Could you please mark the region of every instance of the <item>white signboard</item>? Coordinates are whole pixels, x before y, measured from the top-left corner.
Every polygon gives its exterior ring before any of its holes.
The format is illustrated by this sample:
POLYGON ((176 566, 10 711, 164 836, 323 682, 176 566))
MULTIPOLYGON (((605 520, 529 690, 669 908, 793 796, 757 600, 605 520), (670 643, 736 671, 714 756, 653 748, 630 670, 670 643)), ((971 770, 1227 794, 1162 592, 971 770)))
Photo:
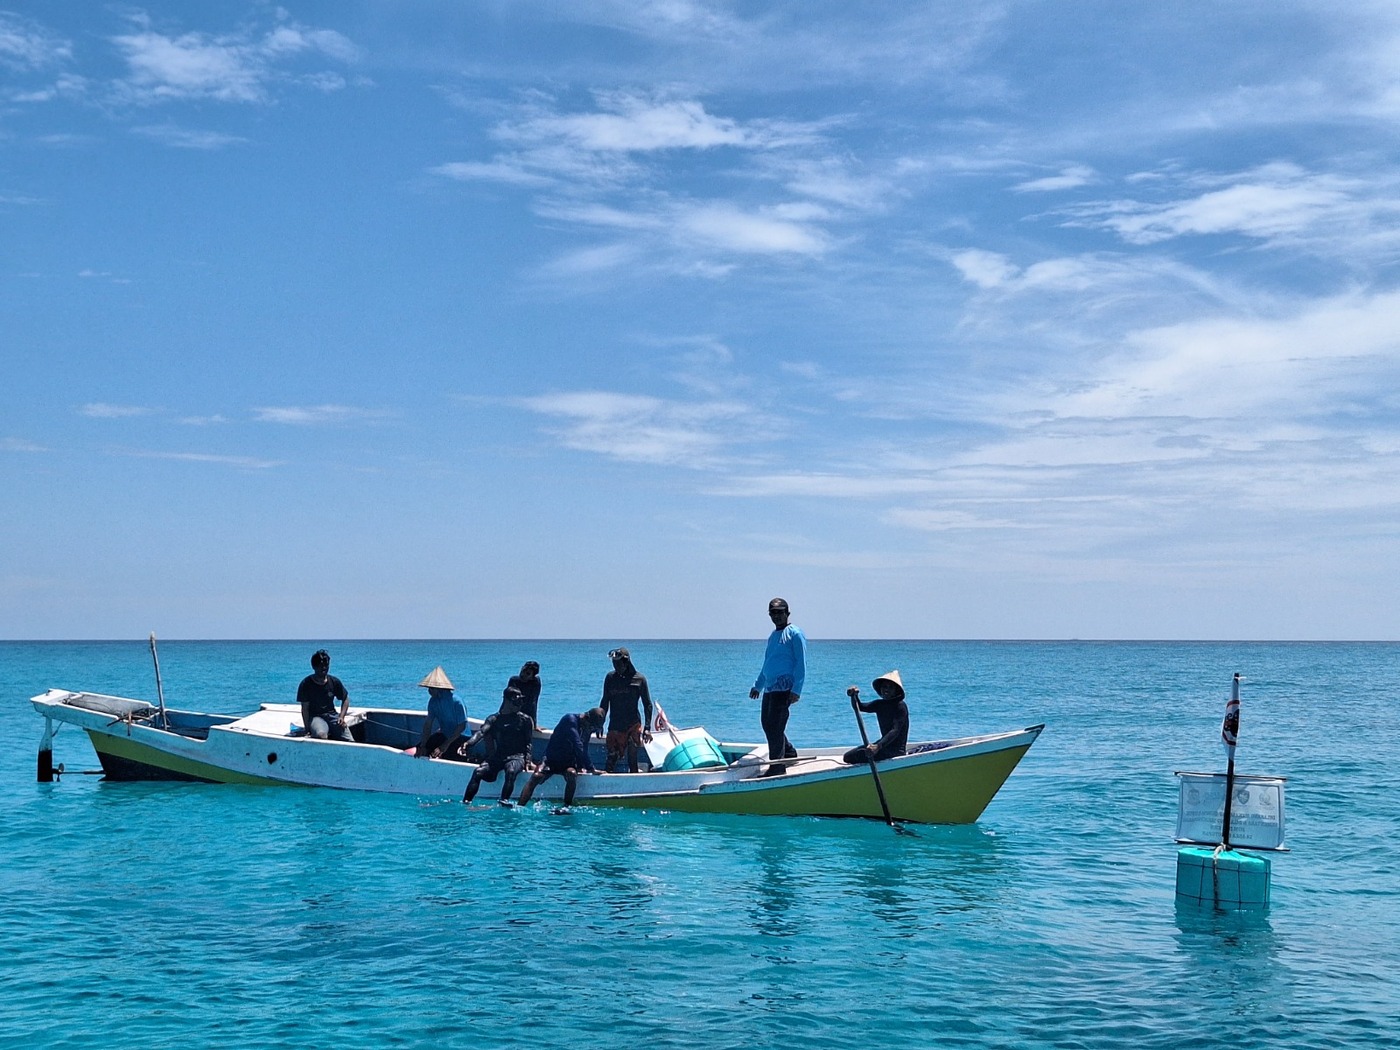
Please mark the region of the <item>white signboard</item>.
MULTIPOLYGON (((1234 778, 1229 837, 1231 846, 1263 850, 1284 850, 1284 778, 1236 774, 1234 778)), ((1206 845, 1221 844, 1226 784, 1226 774, 1178 772, 1180 792, 1176 841, 1206 845)))

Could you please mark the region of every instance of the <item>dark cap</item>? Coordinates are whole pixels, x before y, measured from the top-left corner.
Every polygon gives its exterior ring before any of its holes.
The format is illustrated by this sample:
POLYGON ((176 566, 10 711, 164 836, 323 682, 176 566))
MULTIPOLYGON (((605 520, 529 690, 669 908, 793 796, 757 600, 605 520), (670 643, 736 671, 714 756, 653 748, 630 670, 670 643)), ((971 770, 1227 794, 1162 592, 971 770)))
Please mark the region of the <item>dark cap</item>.
POLYGON ((770 612, 782 610, 783 611, 788 611, 789 607, 787 602, 784 598, 778 597, 774 597, 769 603, 768 607, 770 612))

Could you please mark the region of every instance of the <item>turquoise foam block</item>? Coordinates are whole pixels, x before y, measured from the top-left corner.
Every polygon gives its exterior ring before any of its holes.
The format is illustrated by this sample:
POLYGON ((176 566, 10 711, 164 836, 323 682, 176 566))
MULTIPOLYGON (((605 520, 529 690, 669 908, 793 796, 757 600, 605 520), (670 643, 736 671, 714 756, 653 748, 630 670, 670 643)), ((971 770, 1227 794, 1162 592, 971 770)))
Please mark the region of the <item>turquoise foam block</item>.
POLYGON ((1213 849, 1198 847, 1184 847, 1178 853, 1176 892, 1178 898, 1229 910, 1268 908, 1270 900, 1271 863, 1268 859, 1226 850, 1216 855, 1213 849))

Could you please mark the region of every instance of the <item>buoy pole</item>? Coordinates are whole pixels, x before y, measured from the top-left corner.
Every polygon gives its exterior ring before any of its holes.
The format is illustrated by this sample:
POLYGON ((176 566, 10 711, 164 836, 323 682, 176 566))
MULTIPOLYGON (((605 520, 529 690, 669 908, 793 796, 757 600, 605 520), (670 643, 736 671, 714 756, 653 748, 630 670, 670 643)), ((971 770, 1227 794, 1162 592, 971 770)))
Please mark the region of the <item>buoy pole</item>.
POLYGON ((54 772, 52 756, 53 734, 52 719, 45 718, 45 728, 38 752, 37 771, 37 782, 42 783, 51 783, 54 779, 54 772))
POLYGON ((1230 849, 1230 829, 1235 769, 1235 753, 1239 728, 1240 712, 1240 675, 1237 671, 1233 676, 1231 697, 1228 703, 1224 720, 1222 724, 1222 739, 1227 749, 1227 766, 1224 804, 1221 837, 1221 846, 1226 850, 1230 849))

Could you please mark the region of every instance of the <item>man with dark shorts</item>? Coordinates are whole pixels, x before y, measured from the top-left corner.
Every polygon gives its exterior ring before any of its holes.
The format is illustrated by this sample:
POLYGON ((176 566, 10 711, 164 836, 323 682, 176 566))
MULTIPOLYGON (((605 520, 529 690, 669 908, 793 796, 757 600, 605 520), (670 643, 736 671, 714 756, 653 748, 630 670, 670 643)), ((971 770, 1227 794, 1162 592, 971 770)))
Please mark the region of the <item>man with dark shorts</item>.
POLYGON ((646 678, 638 672, 632 664, 628 648, 616 648, 608 654, 614 668, 605 676, 600 708, 611 715, 606 736, 606 772, 615 772, 618 761, 625 753, 630 773, 639 773, 638 752, 643 743, 650 742, 653 710, 646 678), (645 720, 638 706, 645 709, 645 720))
POLYGON ((874 680, 873 686, 880 699, 867 702, 860 701, 858 688, 851 686, 847 692, 855 710, 877 714, 881 737, 868 745, 855 748, 845 753, 842 760, 848 764, 865 764, 905 755, 907 747, 909 730, 909 715, 901 678, 897 669, 874 680))
POLYGON ((494 784, 499 774, 504 770, 505 778, 500 798, 501 803, 508 803, 517 777, 528 765, 535 725, 532 719, 521 710, 521 693, 513 687, 506 687, 498 712, 488 717, 462 748, 464 752, 479 742, 486 741, 487 759, 476 767, 464 793, 462 803, 471 803, 483 781, 494 784))
POLYGON ((330 656, 326 650, 320 649, 311 656, 313 673, 302 680, 297 690, 297 701, 301 709, 303 725, 308 734, 317 738, 354 742, 346 723, 348 708, 348 694, 342 682, 336 677, 329 674, 330 656), (335 704, 338 699, 341 708, 337 714, 335 704))
MULTIPOLYGON (((789 623, 790 609, 785 599, 777 597, 770 600, 768 612, 774 627, 768 639, 762 668, 750 692, 751 699, 762 697, 761 722, 768 745, 770 762, 796 757, 797 753, 785 734, 791 706, 799 701, 805 678, 806 639, 801 630, 789 623)), ((762 775, 776 775, 785 772, 785 765, 771 765, 762 775)))
POLYGON ((519 804, 523 806, 529 803, 536 788, 556 774, 563 776, 566 785, 563 803, 566 807, 572 804, 576 789, 579 769, 596 774, 587 746, 589 738, 602 729, 605 716, 601 708, 596 707, 580 714, 566 714, 557 724, 550 738, 543 761, 531 776, 520 797, 519 804))

